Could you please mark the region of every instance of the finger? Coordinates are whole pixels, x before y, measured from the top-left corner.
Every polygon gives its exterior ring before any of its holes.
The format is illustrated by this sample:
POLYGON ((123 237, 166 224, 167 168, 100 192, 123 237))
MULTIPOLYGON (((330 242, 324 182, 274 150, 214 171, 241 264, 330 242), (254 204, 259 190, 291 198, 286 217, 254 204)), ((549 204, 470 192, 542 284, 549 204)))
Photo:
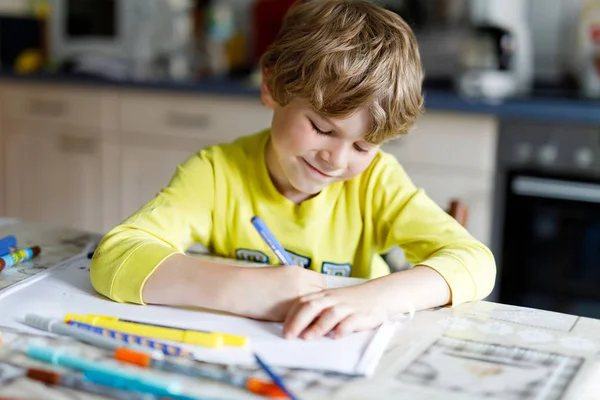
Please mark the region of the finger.
POLYGON ((299 300, 301 299, 296 299, 288 311, 283 323, 283 332, 284 336, 287 336, 289 329, 290 323, 295 319, 296 315, 304 303, 299 300))
POLYGON ((307 302, 299 302, 300 306, 296 313, 291 318, 288 322, 287 327, 284 334, 286 338, 297 338, 299 334, 305 330, 319 315, 323 311, 333 305, 328 297, 323 297, 323 298, 307 302))
POLYGON ((295 318, 295 316, 305 302, 320 298, 325 295, 321 293, 312 293, 295 299, 286 316, 284 319, 284 336, 287 329, 288 324, 295 318))
POLYGON ((338 339, 343 337, 358 330, 358 325, 360 318, 355 314, 349 316, 340 322, 333 330, 333 338, 338 339))
POLYGON ((354 332, 367 330, 374 329, 381 325, 381 320, 367 316, 356 314, 354 314, 345 319, 341 322, 333 329, 332 333, 333 339, 338 339, 347 335, 354 332))
POLYGON ((301 337, 308 340, 323 336, 332 331, 340 322, 348 317, 352 312, 350 308, 341 306, 338 305, 327 309, 316 319, 314 323, 302 332, 301 337))

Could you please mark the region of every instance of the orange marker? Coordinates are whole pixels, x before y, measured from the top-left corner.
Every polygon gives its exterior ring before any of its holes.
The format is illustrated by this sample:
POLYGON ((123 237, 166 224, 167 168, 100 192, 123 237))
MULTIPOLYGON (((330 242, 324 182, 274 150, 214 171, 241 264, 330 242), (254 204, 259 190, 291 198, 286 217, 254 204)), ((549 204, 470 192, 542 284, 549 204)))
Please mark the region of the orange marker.
POLYGON ((274 384, 254 378, 236 377, 226 373, 201 369, 197 367, 184 365, 177 363, 164 360, 156 360, 147 354, 124 348, 120 348, 115 351, 114 358, 127 363, 137 365, 144 368, 152 368, 177 373, 188 376, 197 377, 227 383, 244 389, 255 394, 276 398, 287 397, 285 393, 280 388, 274 384))

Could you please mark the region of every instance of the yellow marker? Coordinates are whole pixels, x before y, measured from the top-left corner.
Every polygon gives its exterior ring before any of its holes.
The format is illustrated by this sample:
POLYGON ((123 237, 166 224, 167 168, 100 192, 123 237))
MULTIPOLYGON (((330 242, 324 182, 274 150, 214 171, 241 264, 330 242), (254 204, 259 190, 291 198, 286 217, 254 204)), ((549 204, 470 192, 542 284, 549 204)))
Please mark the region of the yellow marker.
POLYGON ((214 332, 199 330, 192 330, 185 328, 169 326, 145 322, 134 320, 122 319, 115 317, 98 315, 92 314, 88 314, 88 316, 98 317, 109 320, 127 323, 132 323, 145 326, 165 328, 183 331, 202 333, 210 333, 216 335, 221 336, 223 340, 223 345, 227 346, 240 347, 244 347, 248 346, 249 342, 249 338, 244 336, 228 334, 219 332, 214 332))
POLYGON ((183 331, 203 333, 211 333, 222 337, 223 341, 223 345, 227 346, 240 347, 244 347, 248 346, 249 342, 249 338, 244 336, 228 334, 219 332, 213 332, 197 330, 190 330, 185 328, 162 325, 134 320, 122 319, 115 317, 98 315, 92 314, 88 314, 88 317, 97 317, 108 320, 121 322, 126 323, 131 323, 145 326, 165 328, 183 331))
POLYGON ((222 335, 209 332, 201 332, 186 330, 175 329, 166 327, 120 321, 116 318, 91 315, 86 316, 74 314, 66 314, 64 318, 65 324, 69 321, 75 321, 104 328, 117 330, 122 332, 134 334, 151 338, 168 340, 206 347, 217 348, 223 346, 224 342, 222 335))

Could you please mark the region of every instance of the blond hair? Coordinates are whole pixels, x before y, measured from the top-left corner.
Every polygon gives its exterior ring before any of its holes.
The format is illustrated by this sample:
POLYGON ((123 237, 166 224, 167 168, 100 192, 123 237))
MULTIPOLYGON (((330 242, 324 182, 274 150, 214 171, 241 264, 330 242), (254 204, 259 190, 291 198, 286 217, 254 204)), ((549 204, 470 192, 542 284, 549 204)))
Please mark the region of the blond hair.
POLYGON ((397 14, 364 0, 304 0, 296 3, 288 10, 277 38, 261 58, 260 66, 265 73, 266 84, 275 101, 282 106, 287 105, 295 96, 307 99, 315 110, 329 117, 346 117, 363 107, 367 107, 372 119, 372 128, 365 138, 370 142, 379 144, 397 136, 407 133, 423 110, 422 84, 423 72, 415 36, 408 24, 397 14))

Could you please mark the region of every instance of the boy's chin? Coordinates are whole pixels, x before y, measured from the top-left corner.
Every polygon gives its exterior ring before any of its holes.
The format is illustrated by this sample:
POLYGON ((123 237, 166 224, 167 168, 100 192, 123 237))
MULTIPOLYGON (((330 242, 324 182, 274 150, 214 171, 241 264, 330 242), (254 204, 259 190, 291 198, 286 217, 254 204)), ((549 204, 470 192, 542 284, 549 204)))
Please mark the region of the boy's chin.
POLYGON ((321 184, 312 184, 304 182, 302 183, 297 184, 299 185, 295 185, 293 186, 297 189, 296 190, 308 196, 312 196, 316 195, 322 191, 327 185, 321 184))

